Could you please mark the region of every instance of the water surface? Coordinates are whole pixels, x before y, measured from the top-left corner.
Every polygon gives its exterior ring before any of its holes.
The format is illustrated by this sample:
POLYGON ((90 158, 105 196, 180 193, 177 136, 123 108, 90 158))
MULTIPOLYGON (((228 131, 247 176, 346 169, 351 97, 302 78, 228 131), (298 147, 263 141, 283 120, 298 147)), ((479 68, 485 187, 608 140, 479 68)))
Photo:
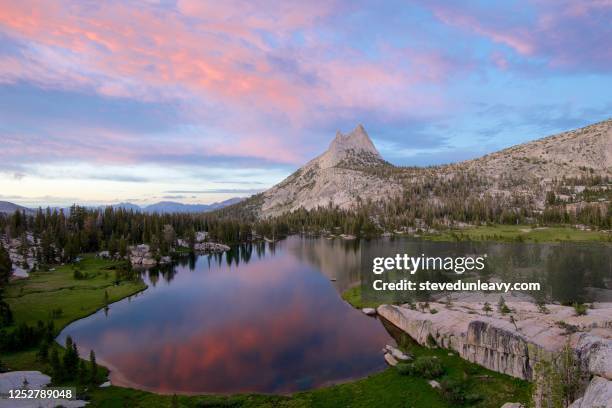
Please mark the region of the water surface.
POLYGON ((362 377, 384 368, 381 348, 392 341, 380 322, 354 309, 341 299, 337 290, 358 278, 359 251, 349 243, 310 239, 291 238, 273 245, 265 244, 238 247, 225 254, 186 259, 164 271, 151 270, 142 275, 150 288, 140 294, 113 304, 106 313, 102 311, 72 324, 61 333, 59 341, 71 334, 84 357, 93 349, 99 361, 110 367, 112 384, 168 393, 230 393, 243 392, 288 393, 362 377))
MULTIPOLYGON (((113 384, 166 393, 235 393, 242 392, 289 393, 362 377, 385 368, 381 348, 393 341, 380 322, 354 309, 340 298, 340 292, 354 285, 373 279, 368 259, 373 255, 403 253, 433 256, 464 256, 468 254, 487 254, 487 269, 481 273, 459 275, 464 280, 482 279, 509 282, 542 282, 541 293, 529 293, 529 301, 609 301, 612 297, 612 246, 605 244, 535 244, 480 242, 436 242, 405 239, 380 239, 369 241, 349 241, 291 237, 278 243, 239 246, 224 254, 186 258, 163 270, 151 270, 143 273, 143 278, 150 288, 140 294, 113 304, 107 312, 102 311, 69 325, 59 336, 60 343, 69 334, 75 339, 83 356, 87 357, 90 349, 95 350, 98 360, 110 368, 113 384)), ((439 280, 457 279, 457 275, 420 272, 413 278, 439 280)), ((384 302, 407 301, 393 294, 385 294, 384 302)), ((420 293, 424 299, 435 294, 420 293)))

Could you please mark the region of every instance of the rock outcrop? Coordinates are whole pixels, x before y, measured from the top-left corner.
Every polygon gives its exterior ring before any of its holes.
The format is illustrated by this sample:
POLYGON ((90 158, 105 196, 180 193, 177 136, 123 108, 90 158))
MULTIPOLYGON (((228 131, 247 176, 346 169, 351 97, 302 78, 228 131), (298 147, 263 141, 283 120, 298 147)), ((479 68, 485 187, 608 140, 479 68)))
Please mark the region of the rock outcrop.
MULTIPOLYGON (((7 235, 0 234, 0 244, 8 251, 13 267, 13 276, 17 278, 24 278, 29 276, 29 272, 37 267, 38 263, 36 253, 40 248, 39 243, 30 232, 24 235, 25 241, 21 238, 11 238, 7 235)), ((55 259, 59 262, 59 258, 55 259)))
MULTIPOLYGON (((223 244, 211 242, 206 241, 208 237, 208 232, 204 231, 197 231, 195 238, 194 249, 196 252, 207 253, 215 253, 224 252, 230 250, 229 246, 223 244)), ((189 248, 189 242, 184 239, 178 239, 177 242, 179 247, 189 248)))
POLYGON ((411 355, 406 354, 396 347, 390 345, 386 345, 383 351, 384 351, 385 354, 390 354, 395 360, 400 361, 408 361, 412 359, 411 355))
POLYGON ((583 396, 572 403, 568 408, 612 408, 612 381, 606 379, 595 375, 589 384, 583 396))
POLYGON ((132 265, 145 266, 143 267, 153 266, 157 264, 157 262, 151 250, 149 245, 145 244, 138 245, 129 247, 129 258, 132 265))
MULTIPOLYGON (((151 267, 160 264, 166 264, 171 263, 172 259, 168 256, 160 256, 152 251, 149 245, 145 244, 138 245, 129 247, 129 259, 133 266, 151 267)), ((194 247, 194 251, 201 253, 218 253, 230 250, 229 246, 223 244, 212 242, 206 242, 208 234, 207 232, 197 232, 194 247)), ((178 238, 177 243, 179 247, 189 247, 189 243, 185 240, 178 238)), ((98 254, 99 257, 105 257, 109 256, 108 251, 103 251, 98 254)))
POLYGON ((199 243, 194 246, 194 249, 199 252, 210 253, 217 253, 224 252, 230 250, 230 247, 224 244, 217 243, 211 242, 202 242, 204 243, 199 243))
POLYGON ((551 361, 568 343, 589 372, 607 379, 612 380, 612 304, 598 304, 585 316, 574 316, 574 308, 557 305, 548 305, 549 313, 539 313, 536 306, 527 302, 506 302, 513 311, 511 320, 508 316, 493 312, 490 316, 483 313, 481 304, 454 302, 451 309, 440 303, 432 303, 430 307, 439 311, 434 314, 402 306, 382 305, 377 308, 378 315, 408 334, 421 345, 442 347, 454 350, 463 358, 497 372, 532 381, 537 361, 551 361))
POLYGON ((369 316, 375 316, 376 314, 376 309, 372 308, 366 308, 368 307, 362 309, 362 311, 363 313, 369 316))

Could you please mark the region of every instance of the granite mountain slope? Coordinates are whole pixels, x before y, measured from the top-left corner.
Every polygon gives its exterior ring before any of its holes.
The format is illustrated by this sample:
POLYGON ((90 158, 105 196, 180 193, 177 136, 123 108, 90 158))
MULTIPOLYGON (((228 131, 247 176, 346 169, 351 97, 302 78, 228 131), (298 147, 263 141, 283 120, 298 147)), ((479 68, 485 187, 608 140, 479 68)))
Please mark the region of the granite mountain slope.
POLYGON ((300 208, 311 209, 331 204, 340 208, 349 209, 362 200, 380 201, 397 194, 401 191, 401 185, 395 181, 383 179, 367 171, 377 167, 391 166, 384 161, 367 134, 363 126, 359 125, 356 129, 345 135, 339 132, 324 153, 309 162, 280 183, 263 193, 260 211, 264 217, 275 216, 300 208))
POLYGON ((274 217, 303 208, 308 210, 331 205, 343 209, 354 209, 366 202, 377 203, 392 202, 405 208, 417 202, 426 207, 438 208, 461 205, 463 201, 486 200, 495 202, 497 206, 517 210, 527 208, 536 212, 545 208, 547 196, 550 192, 570 206, 584 199, 582 193, 585 189, 604 191, 597 203, 609 204, 610 179, 612 175, 612 118, 598 123, 512 147, 475 159, 441 166, 423 167, 396 167, 383 159, 361 125, 346 135, 338 132, 326 151, 268 190, 232 207, 224 214, 249 214, 259 218, 274 217))

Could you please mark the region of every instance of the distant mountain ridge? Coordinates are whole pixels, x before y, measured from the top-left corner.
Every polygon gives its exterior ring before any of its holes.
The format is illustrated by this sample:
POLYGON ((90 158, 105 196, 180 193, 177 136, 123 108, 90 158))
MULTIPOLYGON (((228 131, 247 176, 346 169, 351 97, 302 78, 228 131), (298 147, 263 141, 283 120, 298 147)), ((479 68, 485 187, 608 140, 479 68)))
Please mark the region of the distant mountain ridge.
POLYGON ((580 193, 580 186, 562 186, 565 179, 580 179, 597 176, 605 178, 612 177, 612 118, 598 123, 505 149, 476 159, 442 166, 424 167, 398 167, 384 161, 361 124, 346 135, 338 132, 326 151, 300 168, 284 180, 266 191, 228 208, 223 214, 238 216, 250 215, 259 218, 273 217, 302 208, 307 210, 329 206, 345 209, 353 209, 368 201, 373 203, 392 202, 401 196, 403 206, 412 205, 410 196, 432 209, 453 205, 455 210, 459 204, 454 189, 461 194, 462 200, 492 200, 499 205, 507 205, 510 210, 527 207, 538 212, 544 208, 547 193, 555 189, 564 190, 571 198, 580 193))
MULTIPOLYGON (((143 207, 129 202, 123 202, 116 204, 99 206, 99 208, 112 207, 118 209, 130 210, 135 212, 158 213, 191 213, 208 212, 238 203, 245 199, 240 197, 235 197, 223 201, 210 204, 187 204, 169 201, 164 201, 148 205, 143 207)), ((24 211, 28 214, 36 214, 36 209, 29 208, 5 201, 0 201, 0 213, 11 214, 17 211, 24 211)), ((70 208, 64 208, 65 212, 69 212, 70 208)))
POLYGON ((28 214, 31 214, 35 212, 35 211, 29 208, 18 205, 10 202, 4 201, 0 201, 0 214, 11 214, 15 212, 16 211, 24 211, 28 214))
POLYGON ((189 213, 206 212, 214 210, 238 203, 243 200, 243 198, 235 197, 223 201, 210 204, 187 204, 169 201, 163 201, 140 208, 145 212, 150 213, 158 212, 156 213, 189 213))

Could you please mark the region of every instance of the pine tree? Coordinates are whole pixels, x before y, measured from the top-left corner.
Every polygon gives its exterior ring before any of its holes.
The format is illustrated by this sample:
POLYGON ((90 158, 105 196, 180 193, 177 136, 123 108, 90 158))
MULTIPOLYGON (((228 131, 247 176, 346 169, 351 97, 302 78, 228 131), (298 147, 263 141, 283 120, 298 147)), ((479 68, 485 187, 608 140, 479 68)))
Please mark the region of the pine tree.
POLYGON ((92 349, 90 352, 90 383, 94 384, 97 383, 98 371, 98 366, 96 360, 95 353, 92 349))
POLYGON ((9 254, 0 242, 0 288, 7 283, 12 273, 12 263, 9 254))
POLYGON ((53 347, 51 354, 50 360, 51 370, 52 370, 53 382, 57 384, 64 382, 64 373, 63 368, 60 361, 58 351, 56 347, 53 347))
POLYGON ((78 371, 78 380, 80 384, 86 384, 88 381, 90 377, 88 376, 88 372, 86 364, 84 360, 79 360, 78 371))
POLYGON ((44 362, 48 360, 49 347, 49 343, 44 339, 43 339, 40 344, 39 350, 37 356, 40 361, 44 362))
POLYGON ((72 339, 69 335, 66 339, 66 343, 65 346, 66 350, 63 357, 63 364, 66 377, 70 379, 74 379, 78 374, 79 359, 77 347, 76 343, 74 343, 72 339))

